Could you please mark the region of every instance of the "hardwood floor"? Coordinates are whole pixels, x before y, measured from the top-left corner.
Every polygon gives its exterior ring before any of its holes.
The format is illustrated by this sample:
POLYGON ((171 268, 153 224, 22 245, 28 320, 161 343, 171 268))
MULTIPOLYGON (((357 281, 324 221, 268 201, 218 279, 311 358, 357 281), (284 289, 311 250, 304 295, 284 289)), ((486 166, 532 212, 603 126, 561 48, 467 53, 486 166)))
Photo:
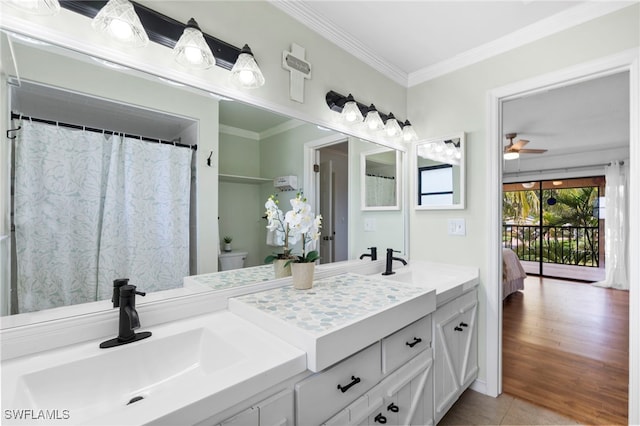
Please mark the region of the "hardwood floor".
POLYGON ((525 290, 511 295, 503 302, 503 392, 552 410, 586 424, 627 424, 628 396, 628 355, 629 317, 628 292, 597 287, 586 284, 539 277, 528 277, 525 281, 525 290))

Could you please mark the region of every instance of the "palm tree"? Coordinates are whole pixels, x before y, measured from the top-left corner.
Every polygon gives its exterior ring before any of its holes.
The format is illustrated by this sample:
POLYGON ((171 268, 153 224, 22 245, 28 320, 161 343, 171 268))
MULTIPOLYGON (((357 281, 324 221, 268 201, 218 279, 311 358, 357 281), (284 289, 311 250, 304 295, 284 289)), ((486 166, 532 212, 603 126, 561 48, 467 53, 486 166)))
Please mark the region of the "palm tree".
POLYGON ((517 224, 527 224, 527 219, 531 216, 538 217, 540 209, 540 200, 537 191, 525 190, 521 191, 509 191, 503 193, 503 223, 508 219, 512 219, 517 224))

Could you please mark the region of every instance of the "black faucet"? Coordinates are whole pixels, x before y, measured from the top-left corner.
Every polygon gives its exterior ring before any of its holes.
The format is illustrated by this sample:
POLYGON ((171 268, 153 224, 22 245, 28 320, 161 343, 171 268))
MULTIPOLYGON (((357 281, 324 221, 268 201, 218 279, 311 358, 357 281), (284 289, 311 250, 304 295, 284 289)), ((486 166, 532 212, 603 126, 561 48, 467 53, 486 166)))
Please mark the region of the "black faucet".
POLYGON ((119 333, 117 337, 101 343, 99 348, 109 348, 126 344, 141 340, 151 336, 152 332, 145 332, 135 333, 134 330, 140 328, 140 323, 138 314, 135 308, 135 294, 146 296, 145 292, 136 291, 136 286, 127 284, 128 279, 114 280, 114 307, 119 307, 119 333), (117 305, 115 300, 118 300, 117 305))
POLYGON ((371 247, 367 249, 370 250, 370 253, 365 253, 360 256, 361 261, 364 257, 370 257, 372 261, 378 260, 377 259, 377 247, 371 247))
POLYGON ((403 263, 403 265, 407 265, 407 262, 403 259, 399 257, 394 257, 393 254, 395 252, 400 252, 394 250, 390 248, 387 249, 386 261, 386 265, 385 272, 381 274, 384 275, 391 275, 396 273, 392 270, 392 263, 394 260, 399 261, 403 263))

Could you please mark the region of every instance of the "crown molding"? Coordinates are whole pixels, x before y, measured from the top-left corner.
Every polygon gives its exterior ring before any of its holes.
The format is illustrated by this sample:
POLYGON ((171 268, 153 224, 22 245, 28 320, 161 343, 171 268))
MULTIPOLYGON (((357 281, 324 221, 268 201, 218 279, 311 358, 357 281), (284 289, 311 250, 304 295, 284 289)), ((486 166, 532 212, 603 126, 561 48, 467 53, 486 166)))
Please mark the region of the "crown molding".
POLYGON ((256 132, 251 131, 226 125, 222 124, 219 124, 219 132, 224 134, 236 136, 258 141, 260 140, 260 134, 256 132))
POLYGON ((406 88, 408 81, 408 74, 395 65, 390 63, 381 57, 354 37, 350 36, 345 30, 335 25, 325 17, 309 7, 304 2, 275 0, 267 0, 273 5, 279 9, 300 22, 304 25, 351 54, 392 80, 406 88))
POLYGON ((303 125, 308 123, 294 119, 292 119, 283 123, 263 131, 259 133, 259 139, 264 139, 287 131, 303 125))
POLYGON ((617 11, 638 3, 637 1, 585 2, 584 3, 537 22, 500 38, 460 54, 452 58, 435 64, 409 74, 408 81, 408 88, 457 70, 482 61, 543 38, 600 17, 617 11))
POLYGON ((488 43, 414 72, 407 73, 378 55, 369 48, 348 34, 302 2, 296 1, 268 0, 271 4, 346 51, 350 53, 384 75, 406 88, 414 86, 487 59, 543 38, 638 3, 638 0, 612 1, 591 1, 575 6, 488 43))

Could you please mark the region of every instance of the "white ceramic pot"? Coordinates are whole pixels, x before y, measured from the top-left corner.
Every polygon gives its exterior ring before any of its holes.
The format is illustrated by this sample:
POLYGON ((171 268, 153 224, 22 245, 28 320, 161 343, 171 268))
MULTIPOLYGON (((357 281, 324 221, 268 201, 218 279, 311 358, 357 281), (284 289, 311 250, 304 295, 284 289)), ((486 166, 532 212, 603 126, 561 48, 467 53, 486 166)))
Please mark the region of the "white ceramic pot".
POLYGON ((292 263, 291 266, 292 276, 294 288, 304 290, 312 288, 313 281, 314 275, 315 263, 311 262, 307 263, 292 263))
POLYGON ((292 275, 291 268, 291 264, 284 266, 290 259, 277 259, 273 261, 275 277, 276 279, 279 278, 287 277, 292 275))
POLYGON ((227 252, 231 252, 232 250, 231 243, 224 243, 224 251, 227 252))

